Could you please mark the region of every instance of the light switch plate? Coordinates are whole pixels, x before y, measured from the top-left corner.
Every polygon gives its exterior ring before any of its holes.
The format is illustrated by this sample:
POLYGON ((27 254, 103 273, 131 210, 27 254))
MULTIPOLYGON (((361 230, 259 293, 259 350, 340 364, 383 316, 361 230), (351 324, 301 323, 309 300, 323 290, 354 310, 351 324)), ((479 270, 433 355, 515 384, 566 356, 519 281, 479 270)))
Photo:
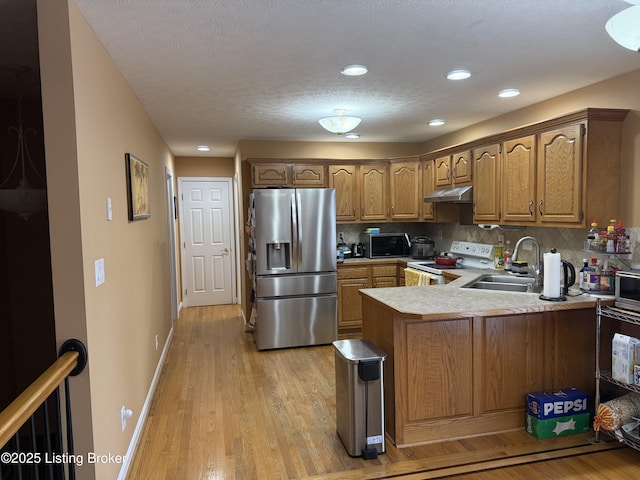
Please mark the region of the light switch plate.
POLYGON ((111 221, 112 219, 112 202, 110 197, 109 196, 106 200, 106 213, 107 221, 111 221))
POLYGON ((95 277, 96 287, 99 286, 105 282, 105 280, 104 259, 102 258, 95 261, 95 277))

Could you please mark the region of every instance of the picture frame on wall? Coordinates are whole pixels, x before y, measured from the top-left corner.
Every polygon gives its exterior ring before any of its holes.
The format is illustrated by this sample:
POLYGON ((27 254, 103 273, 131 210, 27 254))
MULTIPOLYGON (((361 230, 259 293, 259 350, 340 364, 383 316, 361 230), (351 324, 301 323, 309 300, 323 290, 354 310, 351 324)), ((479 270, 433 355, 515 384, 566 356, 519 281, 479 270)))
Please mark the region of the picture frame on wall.
POLYGON ((147 164, 132 154, 127 152, 125 155, 127 176, 127 189, 128 199, 129 221, 135 221, 150 218, 149 191, 149 168, 147 164))

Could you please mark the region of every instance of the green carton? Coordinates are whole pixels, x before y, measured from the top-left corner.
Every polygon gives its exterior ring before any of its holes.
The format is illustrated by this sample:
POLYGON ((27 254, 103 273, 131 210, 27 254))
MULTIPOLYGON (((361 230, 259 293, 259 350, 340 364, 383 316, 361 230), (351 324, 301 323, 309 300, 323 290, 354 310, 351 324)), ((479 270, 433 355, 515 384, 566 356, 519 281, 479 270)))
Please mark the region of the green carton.
POLYGON ((526 431, 538 439, 554 438, 556 437, 588 432, 590 428, 590 413, 583 413, 561 417, 557 417, 541 420, 528 414, 526 416, 526 431))

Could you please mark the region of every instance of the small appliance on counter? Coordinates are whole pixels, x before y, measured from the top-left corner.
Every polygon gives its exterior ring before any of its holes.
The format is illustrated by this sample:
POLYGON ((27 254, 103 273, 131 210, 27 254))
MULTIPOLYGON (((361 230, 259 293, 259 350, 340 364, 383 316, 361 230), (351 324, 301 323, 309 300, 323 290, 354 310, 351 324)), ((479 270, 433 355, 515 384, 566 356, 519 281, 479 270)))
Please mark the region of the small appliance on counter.
POLYGON ((356 243, 352 244, 351 245, 350 251, 352 259, 353 258, 361 258, 366 256, 365 248, 363 244, 362 243, 354 244, 356 243))
POLYGON ((364 250, 369 258, 401 257, 409 255, 409 247, 407 242, 403 233, 379 233, 375 234, 365 233, 360 233, 360 240, 364 247, 364 250))
POLYGON ((415 236, 410 241, 408 234, 405 233, 405 238, 409 246, 410 250, 410 256, 415 259, 426 259, 430 258, 434 256, 435 246, 435 242, 431 238, 424 236, 415 236))
POLYGON ((633 271, 617 271, 615 275, 615 306, 622 309, 640 312, 640 272, 632 270, 633 271))

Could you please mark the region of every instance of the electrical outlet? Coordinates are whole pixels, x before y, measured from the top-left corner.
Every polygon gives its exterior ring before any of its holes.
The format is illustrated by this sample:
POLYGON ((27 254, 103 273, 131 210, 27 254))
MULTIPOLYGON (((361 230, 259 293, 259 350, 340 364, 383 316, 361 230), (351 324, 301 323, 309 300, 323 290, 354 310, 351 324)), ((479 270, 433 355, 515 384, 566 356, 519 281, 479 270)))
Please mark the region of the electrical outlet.
POLYGON ((341 240, 345 239, 344 238, 344 232, 338 232, 338 238, 341 240))
POLYGON ((156 334, 155 337, 155 349, 158 350, 159 346, 159 341, 158 334, 156 334))
POLYGON ((95 283, 96 287, 102 285, 105 281, 105 272, 104 259, 100 258, 94 262, 95 275, 95 283))

